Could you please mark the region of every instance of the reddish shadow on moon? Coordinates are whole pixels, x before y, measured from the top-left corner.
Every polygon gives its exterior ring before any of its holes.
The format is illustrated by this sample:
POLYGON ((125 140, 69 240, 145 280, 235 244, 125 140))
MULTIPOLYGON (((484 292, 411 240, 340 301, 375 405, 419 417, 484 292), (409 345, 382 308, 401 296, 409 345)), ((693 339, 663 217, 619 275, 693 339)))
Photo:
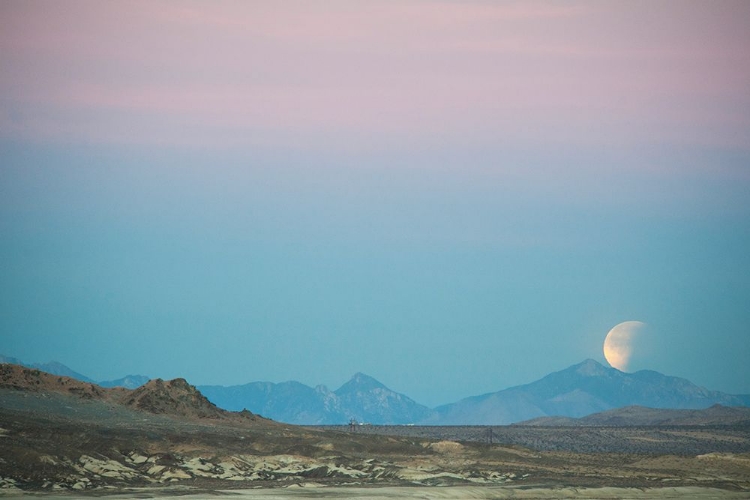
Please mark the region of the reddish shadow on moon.
POLYGON ((654 340, 653 333, 646 323, 639 321, 625 321, 612 328, 608 333, 604 341, 603 350, 606 360, 612 367, 624 372, 631 372, 643 369, 654 369, 650 366, 654 352, 654 340))

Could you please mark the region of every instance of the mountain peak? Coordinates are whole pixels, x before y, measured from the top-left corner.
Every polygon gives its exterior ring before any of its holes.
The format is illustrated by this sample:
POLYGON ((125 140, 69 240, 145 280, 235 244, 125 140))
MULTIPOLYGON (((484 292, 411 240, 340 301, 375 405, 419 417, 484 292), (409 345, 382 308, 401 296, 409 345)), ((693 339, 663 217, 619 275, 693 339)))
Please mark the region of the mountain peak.
POLYGON ((353 375, 351 379, 334 392, 340 395, 349 392, 368 391, 375 389, 388 389, 383 384, 374 378, 360 372, 358 372, 353 375))
POLYGON ((334 393, 345 416, 361 422, 392 424, 397 423, 412 423, 420 421, 427 417, 431 412, 429 409, 415 402, 406 396, 395 392, 368 375, 358 372, 346 383, 338 389, 334 393))
POLYGON ((129 375, 116 380, 104 381, 99 383, 100 386, 109 388, 116 387, 123 387, 129 389, 135 389, 143 385, 149 381, 150 377, 142 375, 129 375))
POLYGON ((358 372, 353 375, 351 380, 357 381, 359 383, 366 383, 375 382, 379 384, 381 383, 374 378, 368 375, 361 372, 358 372))
POLYGON ((609 369, 598 362, 590 358, 572 367, 576 373, 581 375, 590 377, 606 375, 610 369, 609 369))

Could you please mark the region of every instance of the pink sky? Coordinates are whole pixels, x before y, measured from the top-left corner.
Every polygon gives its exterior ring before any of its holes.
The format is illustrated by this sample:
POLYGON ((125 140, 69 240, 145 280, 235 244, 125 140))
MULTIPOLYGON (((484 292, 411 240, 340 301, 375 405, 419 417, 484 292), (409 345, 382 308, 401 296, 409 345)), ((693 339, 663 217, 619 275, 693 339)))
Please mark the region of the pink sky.
POLYGON ((436 404, 529 381, 589 357, 600 356, 605 333, 624 320, 643 320, 665 336, 663 358, 652 368, 720 390, 749 392, 750 312, 750 0, 497 1, 491 0, 150 1, 0 0, 0 319, 4 354, 39 363, 55 359, 102 381, 130 373, 187 378, 193 383, 245 383, 255 380, 337 384, 361 370, 416 398, 428 397, 436 404))
POLYGON ((647 142, 748 147, 750 134, 750 4, 746 2, 470 2, 435 1, 379 2, 5 2, 0 7, 0 133, 3 137, 37 141, 106 142, 133 144, 284 145, 367 148, 394 145, 457 142, 487 145, 499 138, 524 144, 632 145, 647 142))

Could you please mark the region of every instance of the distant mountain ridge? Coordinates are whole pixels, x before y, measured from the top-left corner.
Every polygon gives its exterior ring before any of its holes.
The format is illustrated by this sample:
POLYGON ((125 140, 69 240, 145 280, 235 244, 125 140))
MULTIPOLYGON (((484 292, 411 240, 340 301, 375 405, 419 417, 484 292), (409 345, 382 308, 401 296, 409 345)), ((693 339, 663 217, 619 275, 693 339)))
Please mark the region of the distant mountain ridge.
POLYGON ((73 370, 59 362, 53 361, 46 363, 26 363, 16 358, 0 355, 0 363, 13 364, 41 370, 47 373, 56 375, 69 377, 83 382, 96 383, 95 381, 73 370))
POLYGON ((281 383, 257 382, 233 386, 199 386, 198 389, 211 401, 219 407, 236 411, 253 408, 254 412, 272 419, 288 423, 303 423, 316 424, 327 423, 334 420, 342 424, 344 418, 337 406, 337 402, 329 397, 329 391, 323 386, 312 388, 296 381, 290 381, 281 383))
POLYGON ((142 375, 127 375, 127 376, 117 379, 109 381, 103 381, 98 383, 100 386, 109 388, 116 387, 122 387, 130 389, 135 389, 142 386, 151 380, 149 377, 142 375))
POLYGON ((347 382, 334 392, 335 396, 339 399, 341 407, 357 421, 364 422, 388 424, 406 424, 420 422, 429 416, 433 411, 406 396, 391 390, 373 378, 361 373, 357 373, 347 382))
POLYGON ((455 403, 436 408, 434 414, 423 423, 441 425, 504 425, 544 417, 558 416, 575 418, 616 408, 635 405, 653 408, 693 409, 705 408, 718 404, 729 406, 750 406, 750 396, 744 395, 737 396, 708 390, 679 377, 674 377, 647 370, 631 373, 622 372, 613 368, 608 368, 593 360, 588 360, 560 371, 552 373, 532 383, 478 396, 467 398, 455 403))
POLYGON ((347 382, 335 391, 330 391, 327 387, 320 385, 314 388, 295 382, 272 383, 268 382, 258 382, 237 386, 197 386, 207 398, 222 408, 238 411, 245 408, 272 419, 294 424, 313 425, 343 424, 352 419, 361 422, 376 424, 404 424, 420 422, 431 414, 431 410, 402 394, 394 392, 375 379, 362 373, 357 373, 347 382))
MULTIPOLYGON (((296 381, 278 383, 258 382, 232 386, 205 385, 196 387, 210 402, 225 410, 234 411, 247 410, 281 422, 305 425, 338 425, 354 421, 375 424, 470 425, 502 425, 554 417, 546 422, 558 421, 561 425, 582 425, 582 421, 572 424, 566 421, 615 409, 636 406, 658 409, 703 409, 719 404, 727 407, 750 406, 750 395, 732 395, 700 387, 684 379, 646 370, 627 374, 590 359, 565 369, 550 374, 532 383, 468 398, 432 409, 418 403, 407 396, 393 391, 372 377, 359 372, 334 392, 322 385, 313 388, 296 381)), ((16 359, 0 356, 0 363, 18 364, 90 383, 95 382, 59 363, 25 364, 16 359)), ((134 389, 148 383, 149 377, 132 375, 120 379, 98 383, 102 387, 120 387, 134 389)))
POLYGON ((102 387, 112 388, 113 387, 124 387, 130 389, 134 389, 144 384, 151 378, 143 375, 128 375, 122 378, 114 380, 97 382, 90 378, 75 371, 63 364, 55 361, 44 363, 26 363, 16 358, 0 355, 0 364, 12 364, 40 370, 55 375, 69 377, 84 382, 97 384, 102 387))

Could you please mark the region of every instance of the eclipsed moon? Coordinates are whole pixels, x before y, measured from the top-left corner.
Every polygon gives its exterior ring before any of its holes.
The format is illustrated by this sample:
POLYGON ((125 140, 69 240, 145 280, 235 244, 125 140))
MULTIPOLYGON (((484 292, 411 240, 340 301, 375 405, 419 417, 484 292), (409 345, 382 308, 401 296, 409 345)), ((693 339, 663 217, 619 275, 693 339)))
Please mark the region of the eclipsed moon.
POLYGON ((627 321, 617 325, 609 331, 605 339, 603 347, 604 356, 609 364, 613 367, 621 371, 628 371, 634 354, 636 353, 640 344, 641 344, 645 323, 638 321, 627 321))

